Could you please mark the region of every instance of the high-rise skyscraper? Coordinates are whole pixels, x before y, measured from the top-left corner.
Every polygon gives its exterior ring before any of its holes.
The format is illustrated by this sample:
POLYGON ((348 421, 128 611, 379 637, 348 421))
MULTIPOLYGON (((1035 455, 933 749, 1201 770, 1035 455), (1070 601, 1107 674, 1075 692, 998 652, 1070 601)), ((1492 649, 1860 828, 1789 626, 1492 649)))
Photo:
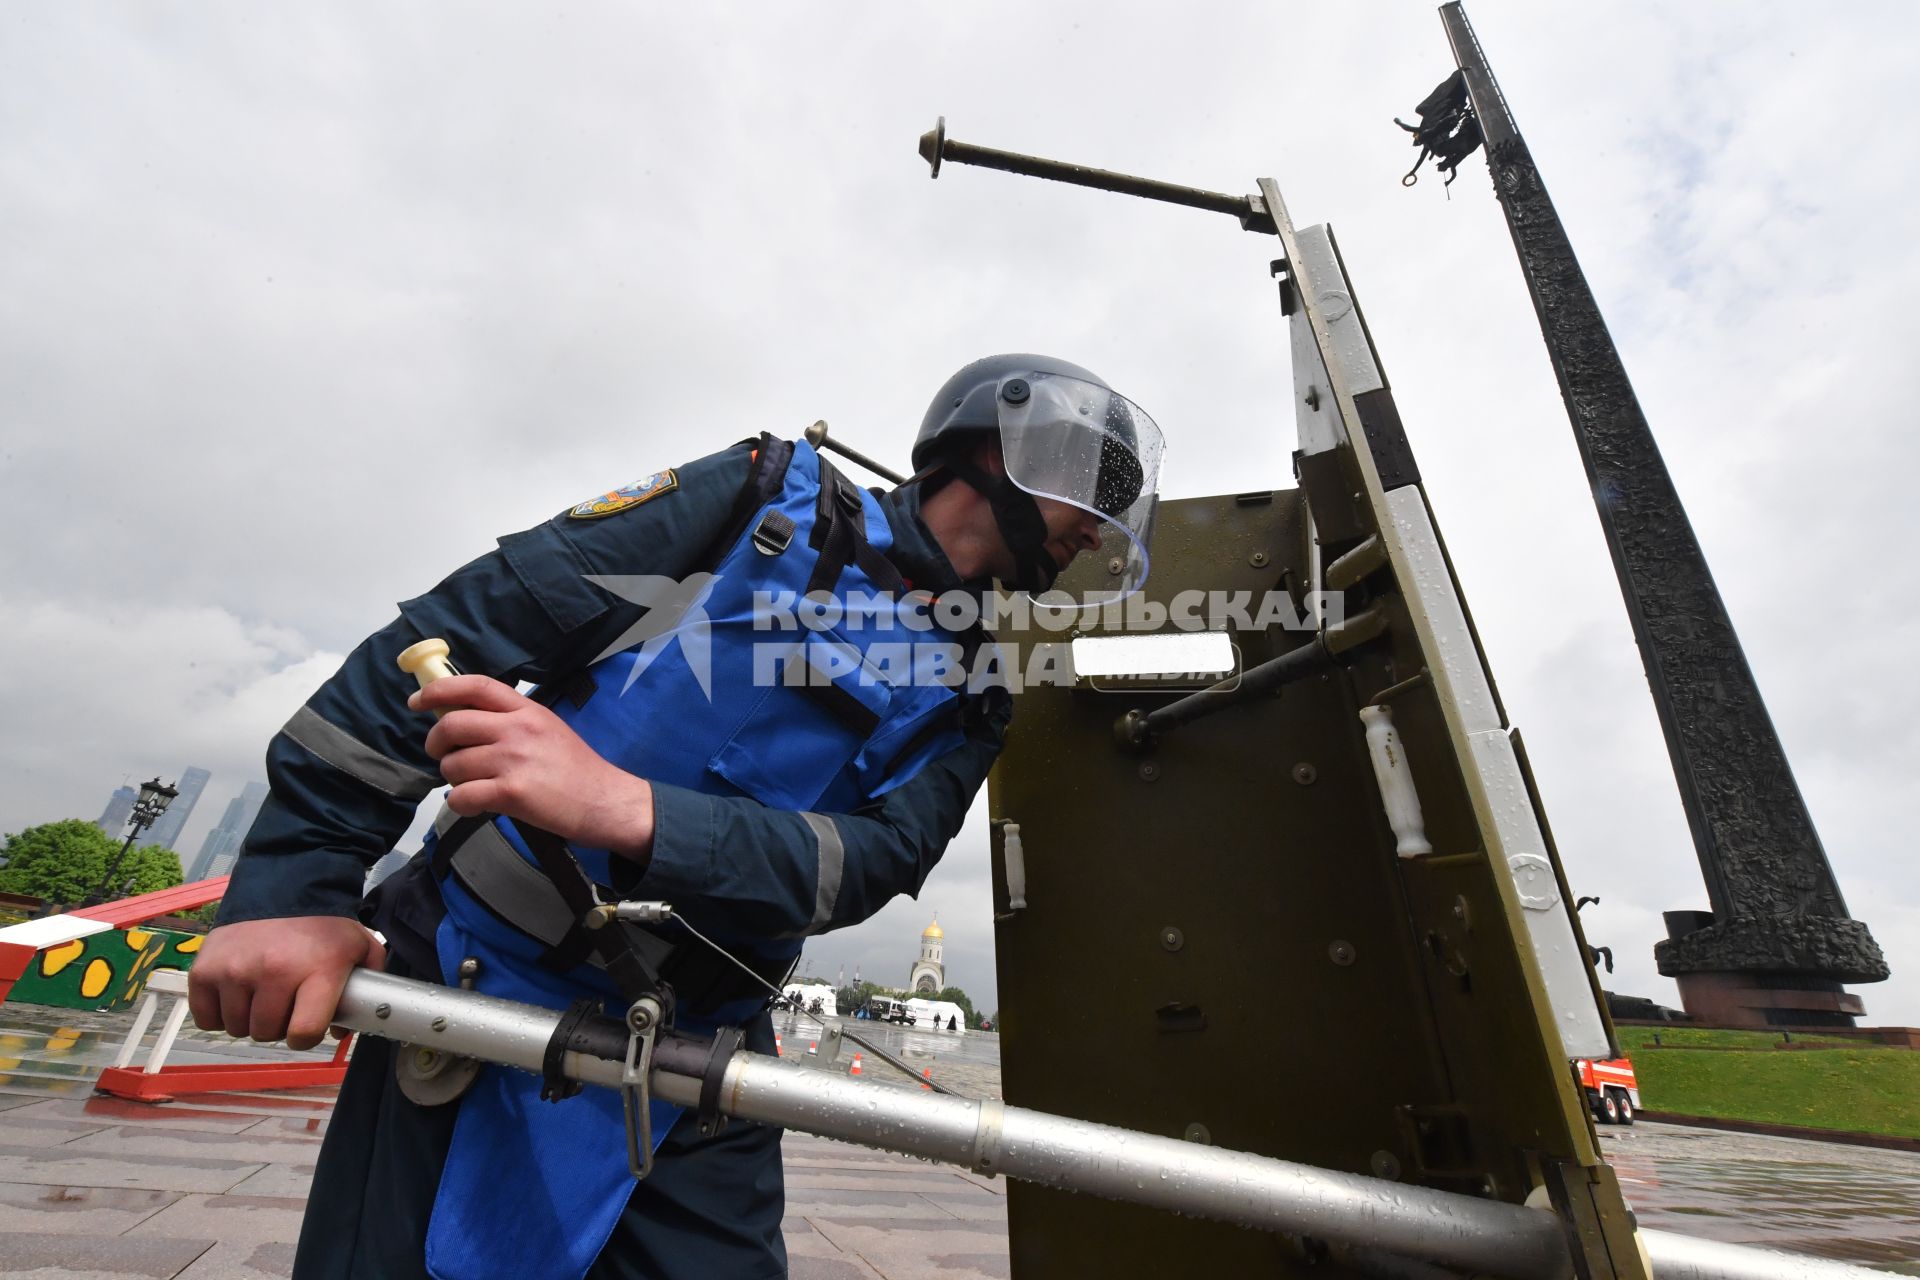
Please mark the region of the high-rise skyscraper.
POLYGON ((237 857, 245 837, 269 793, 266 783, 251 781, 245 785, 240 795, 230 801, 221 819, 206 837, 187 874, 189 882, 220 876, 228 873, 237 857))
POLYGON ((198 767, 188 766, 176 785, 178 794, 161 817, 136 843, 136 847, 158 846, 177 850, 176 843, 195 805, 211 776, 210 771, 198 767))
POLYGON ((237 825, 242 800, 237 796, 230 800, 221 818, 203 840, 200 850, 191 860, 183 859, 183 873, 188 883, 208 878, 210 863, 233 847, 235 842, 233 828, 237 825))
POLYGON ((137 798, 137 791, 130 786, 122 785, 113 792, 97 824, 107 834, 117 839, 123 835, 137 798))

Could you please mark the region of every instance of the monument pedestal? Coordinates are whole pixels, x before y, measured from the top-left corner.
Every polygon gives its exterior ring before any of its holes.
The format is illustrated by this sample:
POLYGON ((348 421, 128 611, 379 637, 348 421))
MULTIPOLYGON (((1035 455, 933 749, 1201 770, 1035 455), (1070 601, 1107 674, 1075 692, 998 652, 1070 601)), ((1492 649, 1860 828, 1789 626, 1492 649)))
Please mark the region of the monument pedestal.
POLYGON ((1682 1006, 1690 1017, 1712 1025, 1761 1029, 1812 1027, 1852 1028, 1865 1011, 1861 998, 1829 979, 1786 974, 1707 972, 1676 975, 1682 1006))
POLYGON ((1883 956, 1863 924, 1848 917, 1804 914, 1769 917, 1735 916, 1719 921, 1711 911, 1664 912, 1670 937, 1655 945, 1659 972, 1676 980, 1686 1014, 1704 1022, 1733 1027, 1852 1027, 1865 1010, 1861 998, 1844 990, 1843 981, 1881 981, 1887 972, 1883 956))

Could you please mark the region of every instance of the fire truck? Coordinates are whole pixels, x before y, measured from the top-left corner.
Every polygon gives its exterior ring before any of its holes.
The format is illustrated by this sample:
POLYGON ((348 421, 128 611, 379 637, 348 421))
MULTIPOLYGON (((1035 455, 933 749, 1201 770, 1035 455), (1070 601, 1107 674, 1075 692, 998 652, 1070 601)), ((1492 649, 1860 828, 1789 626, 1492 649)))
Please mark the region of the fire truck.
POLYGON ((1602 1124, 1633 1125, 1640 1103, 1635 1072, 1629 1059, 1623 1057, 1602 1061, 1577 1059, 1574 1063, 1579 1082, 1584 1090, 1595 1119, 1602 1124))

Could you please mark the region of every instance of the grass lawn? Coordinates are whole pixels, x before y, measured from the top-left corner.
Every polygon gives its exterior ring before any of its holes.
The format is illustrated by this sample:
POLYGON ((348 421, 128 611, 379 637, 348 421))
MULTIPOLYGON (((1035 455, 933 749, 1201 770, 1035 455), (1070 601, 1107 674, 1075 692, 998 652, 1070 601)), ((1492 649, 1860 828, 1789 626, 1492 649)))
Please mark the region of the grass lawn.
POLYGON ((1883 1135, 1920 1137, 1920 1052, 1831 1037, 1794 1035, 1795 1043, 1846 1046, 1800 1050, 1778 1049, 1779 1033, 1716 1031, 1682 1028, 1619 1027, 1620 1044, 1635 1065, 1643 1108, 1712 1117, 1798 1125, 1883 1135))

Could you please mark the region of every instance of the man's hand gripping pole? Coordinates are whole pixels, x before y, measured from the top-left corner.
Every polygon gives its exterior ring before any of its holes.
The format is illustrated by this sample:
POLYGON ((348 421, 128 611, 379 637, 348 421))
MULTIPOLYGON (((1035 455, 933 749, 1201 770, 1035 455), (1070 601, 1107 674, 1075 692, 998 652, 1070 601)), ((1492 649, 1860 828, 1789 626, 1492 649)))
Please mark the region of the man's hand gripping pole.
MULTIPOLYGON (((645 990, 629 994, 631 1001, 625 1016, 628 1040, 619 1084, 626 1126, 630 1171, 637 1180, 646 1178, 653 1166, 650 1084, 651 1058, 660 1033, 671 1028, 672 1000, 649 969, 629 948, 625 957, 645 974, 645 990)), ((406 648, 396 659, 401 670, 415 677, 421 689, 438 680, 460 674, 450 661, 450 646, 441 638, 426 638, 406 648)), ((574 1043, 589 1012, 585 1005, 598 1006, 598 1000, 586 1001, 557 1024, 546 1053, 546 1073, 551 1086, 562 1079, 558 1065, 581 1046, 574 1043)), ((586 913, 579 924, 596 930, 611 922, 605 914, 611 907, 599 906, 586 913)), ((555 1102, 579 1089, 577 1082, 568 1087, 553 1088, 542 1095, 555 1102)), ((522 834, 531 840, 543 839, 544 834, 520 824, 522 834)), ((663 918, 672 912, 665 904, 627 904, 661 908, 663 918)), ((563 848, 556 837, 544 837, 563 848)), ((435 710, 436 719, 445 713, 435 710)))

